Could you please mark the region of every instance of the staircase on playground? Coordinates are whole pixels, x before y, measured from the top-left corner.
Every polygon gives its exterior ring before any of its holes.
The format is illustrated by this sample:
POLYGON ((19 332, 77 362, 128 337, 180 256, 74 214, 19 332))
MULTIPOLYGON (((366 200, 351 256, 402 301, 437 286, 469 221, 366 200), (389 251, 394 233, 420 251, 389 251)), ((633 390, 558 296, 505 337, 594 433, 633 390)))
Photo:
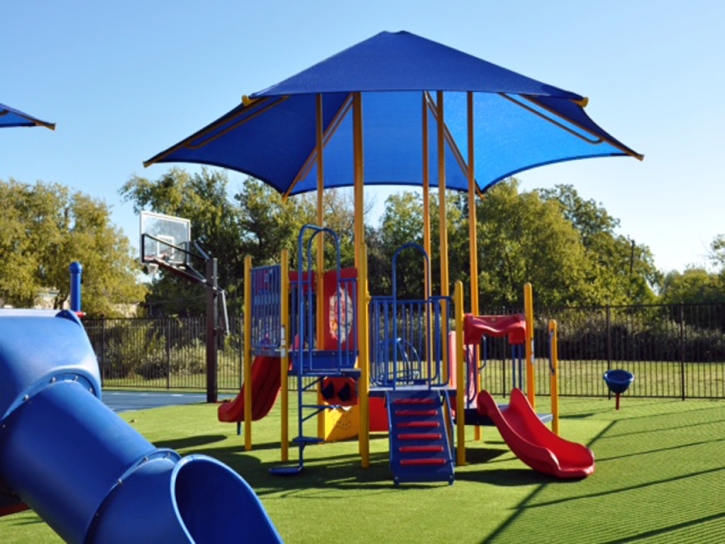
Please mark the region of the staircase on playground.
POLYGON ((454 479, 454 464, 443 409, 443 399, 438 391, 409 391, 399 390, 387 393, 387 397, 390 429, 390 459, 395 485, 406 482, 447 482, 452 484, 454 479))

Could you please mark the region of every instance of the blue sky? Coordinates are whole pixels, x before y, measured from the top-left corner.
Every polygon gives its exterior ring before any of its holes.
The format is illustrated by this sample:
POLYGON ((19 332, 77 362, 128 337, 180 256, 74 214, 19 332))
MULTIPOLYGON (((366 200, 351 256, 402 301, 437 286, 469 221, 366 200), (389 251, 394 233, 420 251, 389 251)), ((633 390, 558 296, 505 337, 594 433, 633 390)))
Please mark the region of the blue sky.
MULTIPOLYGON (((721 169, 725 100, 721 94, 725 81, 725 3, 720 0, 611 0, 607 2, 456 0, 370 0, 365 2, 268 0, 264 2, 221 0, 127 0, 123 2, 29 0, 3 3, 0 49, 3 53, 0 102, 57 124, 55 133, 45 129, 7 129, 0 131, 0 180, 59 182, 111 204, 114 221, 136 245, 139 225, 130 205, 121 202, 117 191, 133 173, 155 179, 172 166, 163 164, 144 169, 142 162, 200 128, 238 104, 242 95, 261 90, 381 31, 410 31, 534 78, 589 97, 588 115, 613 135, 646 157, 642 163, 630 158, 595 159, 554 165, 518 174, 524 190, 571 183, 584 198, 596 200, 621 221, 620 233, 652 248, 657 266, 665 271, 706 264, 709 244, 717 234, 725 234, 725 185, 721 169)), ((389 190, 366 191, 366 199, 375 199, 380 210, 389 190)), ((244 177, 232 173, 233 189, 244 177)))

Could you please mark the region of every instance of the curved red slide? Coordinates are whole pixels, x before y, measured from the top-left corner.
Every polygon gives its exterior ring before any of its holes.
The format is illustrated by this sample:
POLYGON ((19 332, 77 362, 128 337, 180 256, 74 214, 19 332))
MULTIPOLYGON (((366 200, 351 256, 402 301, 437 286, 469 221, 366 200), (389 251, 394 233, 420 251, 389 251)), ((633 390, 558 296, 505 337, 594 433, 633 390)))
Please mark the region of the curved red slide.
POLYGON ((535 413, 523 392, 517 388, 511 391, 510 404, 502 409, 497 404, 488 391, 481 391, 478 396, 478 410, 481 415, 488 415, 496 425, 500 433, 515 455, 531 468, 539 472, 560 478, 583 478, 593 473, 595 465, 593 452, 586 446, 562 439, 546 427, 535 413))
MULTIPOLYGON (((262 419, 269 413, 275 402, 281 386, 281 366, 280 359, 275 357, 258 356, 253 360, 251 381, 252 403, 252 420, 256 421, 262 419)), ((222 422, 244 422, 244 403, 246 384, 244 384, 238 396, 234 400, 222 403, 218 409, 218 419, 222 422)))

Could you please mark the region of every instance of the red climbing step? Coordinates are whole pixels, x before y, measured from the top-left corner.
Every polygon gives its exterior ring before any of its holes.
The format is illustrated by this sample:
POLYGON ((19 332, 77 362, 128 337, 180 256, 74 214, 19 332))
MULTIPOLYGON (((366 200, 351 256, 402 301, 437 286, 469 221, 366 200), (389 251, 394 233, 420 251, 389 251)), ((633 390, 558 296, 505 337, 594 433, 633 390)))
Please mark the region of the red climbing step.
POLYGON ((444 451, 443 446, 402 446, 397 449, 401 453, 439 453, 444 451))
POLYGON ((429 434, 423 433, 402 433, 397 435, 398 440, 442 440, 442 434, 438 433, 433 433, 429 434))
POLYGON ((447 460, 438 458, 431 459, 400 459, 400 465, 406 466, 421 465, 443 465, 447 463, 447 460))
POLYGON ((401 398, 393 400, 393 404, 398 405, 435 405, 437 400, 430 398, 418 398, 412 397, 414 398, 401 398))
POLYGON ((434 421, 412 421, 408 422, 401 422, 396 424, 396 428, 437 428, 440 426, 438 422, 434 421))
POLYGON ((433 417, 437 415, 437 410, 395 410, 395 416, 412 417, 433 417))

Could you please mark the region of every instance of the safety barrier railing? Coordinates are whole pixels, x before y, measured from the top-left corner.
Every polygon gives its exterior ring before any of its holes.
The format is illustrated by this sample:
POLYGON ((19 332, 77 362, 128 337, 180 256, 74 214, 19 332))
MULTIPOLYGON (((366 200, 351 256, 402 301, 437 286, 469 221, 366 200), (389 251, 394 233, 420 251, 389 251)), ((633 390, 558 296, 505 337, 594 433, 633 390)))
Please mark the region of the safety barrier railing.
MULTIPOLYGON (((638 376, 627 394, 642 397, 689 398, 725 398, 725 304, 683 305, 574 308, 537 308, 535 327, 535 349, 537 394, 549 395, 548 320, 556 319, 559 329, 559 388, 561 396, 607 396, 608 392, 601 375, 609 369, 624 368, 638 376)), ((171 318, 83 319, 101 368, 104 387, 205 390, 205 319, 201 317, 175 317, 171 318)), ((241 316, 231 315, 230 332, 219 355, 219 391, 231 393, 238 391, 242 366, 241 316)), ((510 390, 510 348, 504 343, 490 338, 486 347, 487 363, 481 377, 484 389, 503 396, 510 390)), ((518 313, 520 308, 507 309, 481 310, 485 314, 518 313)))

